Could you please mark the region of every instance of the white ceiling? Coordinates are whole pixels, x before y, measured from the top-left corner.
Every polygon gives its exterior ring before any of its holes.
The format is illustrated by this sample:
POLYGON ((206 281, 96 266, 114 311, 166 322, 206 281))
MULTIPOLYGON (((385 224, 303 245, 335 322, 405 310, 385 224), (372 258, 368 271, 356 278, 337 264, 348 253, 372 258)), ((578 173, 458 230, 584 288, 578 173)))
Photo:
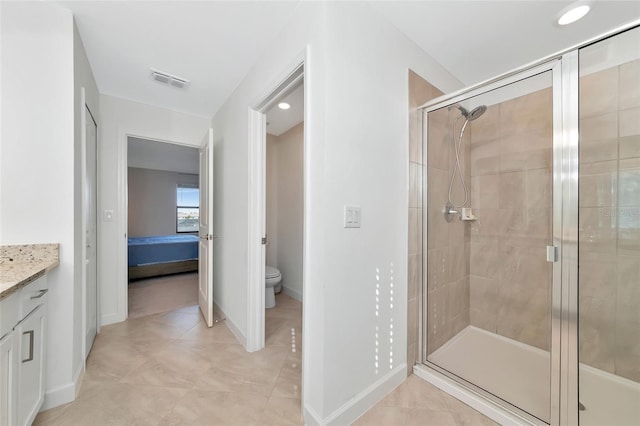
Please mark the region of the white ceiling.
POLYGON ((496 76, 570 47, 627 23, 640 19, 640 1, 591 1, 592 8, 589 14, 581 20, 564 28, 555 24, 555 16, 572 1, 524 1, 520 0, 502 1, 449 1, 391 1, 369 2, 372 6, 467 86, 496 76))
POLYGON ((216 112, 260 57, 265 46, 272 40, 294 13, 298 2, 286 1, 61 1, 60 4, 73 12, 100 92, 106 94, 209 118, 216 112), (151 80, 150 72, 151 67, 190 80, 190 85, 183 90, 151 80))
POLYGON ((199 174, 199 150, 196 148, 138 138, 132 137, 128 137, 128 167, 167 171, 190 174, 199 174))
MULTIPOLYGON (((259 58, 264 48, 293 16, 298 1, 205 1, 64 1, 58 2, 73 11, 100 91, 106 94, 210 118, 224 102, 259 58), (150 67, 188 79, 192 82, 185 91, 153 81, 150 76, 150 67)), ((487 0, 483 1, 426 1, 370 1, 369 4, 466 85, 487 79, 568 47, 626 23, 640 18, 640 1, 593 1, 593 11, 582 20, 565 28, 556 27, 553 17, 570 2, 560 1, 487 0)))
POLYGON ((289 94, 274 104, 266 114, 267 128, 267 133, 278 136, 292 128, 300 123, 304 121, 304 84, 301 84, 289 94), (278 107, 278 102, 285 102, 290 105, 290 109, 284 110, 278 107))

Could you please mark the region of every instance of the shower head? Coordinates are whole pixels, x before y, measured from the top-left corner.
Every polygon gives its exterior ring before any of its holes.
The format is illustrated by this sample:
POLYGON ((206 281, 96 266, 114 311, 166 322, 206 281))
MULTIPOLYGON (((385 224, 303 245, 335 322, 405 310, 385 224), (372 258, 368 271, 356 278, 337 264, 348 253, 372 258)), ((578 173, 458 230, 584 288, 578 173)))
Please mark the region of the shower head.
POLYGON ((487 109, 487 105, 480 105, 472 110, 467 114, 463 114, 468 119, 466 120, 472 121, 478 118, 484 114, 487 109))
MULTIPOLYGON (((465 108, 463 106, 455 104, 457 105, 452 106, 460 110, 461 115, 465 117, 468 121, 472 121, 478 118, 485 112, 487 108, 486 105, 481 105, 477 107, 470 111, 469 111, 465 108)), ((451 108, 453 107, 448 107, 451 108)))

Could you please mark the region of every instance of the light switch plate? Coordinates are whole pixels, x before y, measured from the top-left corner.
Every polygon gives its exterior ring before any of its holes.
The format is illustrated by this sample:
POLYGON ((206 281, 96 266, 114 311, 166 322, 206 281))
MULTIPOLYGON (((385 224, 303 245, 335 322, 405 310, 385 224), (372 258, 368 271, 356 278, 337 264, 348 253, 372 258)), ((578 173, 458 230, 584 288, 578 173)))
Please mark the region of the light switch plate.
POLYGON ((344 205, 344 228, 361 228, 361 210, 360 206, 348 205, 344 205))

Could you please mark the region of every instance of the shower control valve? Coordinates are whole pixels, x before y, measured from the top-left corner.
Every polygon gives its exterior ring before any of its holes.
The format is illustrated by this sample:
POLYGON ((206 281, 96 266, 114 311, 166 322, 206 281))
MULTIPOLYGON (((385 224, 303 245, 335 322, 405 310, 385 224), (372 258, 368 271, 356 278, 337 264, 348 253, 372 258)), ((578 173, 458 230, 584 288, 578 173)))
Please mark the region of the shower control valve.
POLYGON ((458 212, 455 208, 451 203, 447 203, 445 206, 444 211, 443 210, 445 219, 447 222, 451 222, 453 219, 454 215, 458 214, 458 212))

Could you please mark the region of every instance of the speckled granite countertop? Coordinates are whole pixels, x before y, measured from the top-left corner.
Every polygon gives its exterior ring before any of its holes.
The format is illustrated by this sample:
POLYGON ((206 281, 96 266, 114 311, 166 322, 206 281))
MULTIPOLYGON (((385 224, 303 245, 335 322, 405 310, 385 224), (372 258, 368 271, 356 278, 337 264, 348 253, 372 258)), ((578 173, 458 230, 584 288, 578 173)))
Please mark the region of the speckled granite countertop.
POLYGON ((32 282, 59 264, 59 244, 31 244, 29 245, 10 245, 0 246, 0 300, 11 294, 20 288, 32 282))

